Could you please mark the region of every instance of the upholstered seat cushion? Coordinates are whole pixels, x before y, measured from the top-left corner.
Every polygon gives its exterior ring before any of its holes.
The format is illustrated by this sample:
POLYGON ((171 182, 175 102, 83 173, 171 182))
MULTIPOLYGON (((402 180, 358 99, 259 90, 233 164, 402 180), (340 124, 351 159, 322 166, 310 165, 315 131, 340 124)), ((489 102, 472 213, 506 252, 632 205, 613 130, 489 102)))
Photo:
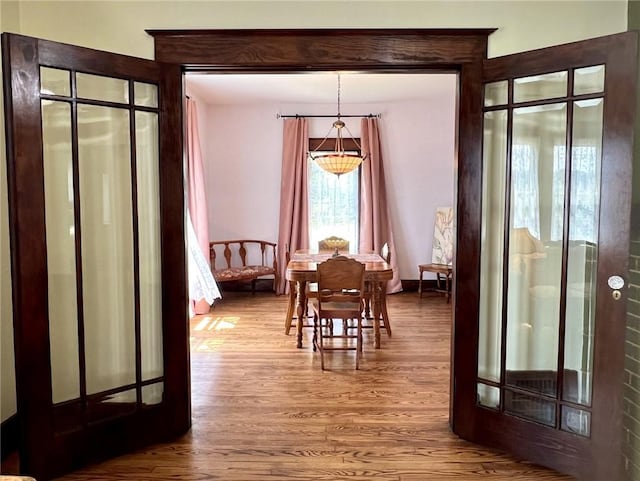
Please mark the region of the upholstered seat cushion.
POLYGON ((217 269, 212 272, 216 280, 221 282, 235 280, 251 279, 262 276, 271 275, 275 273, 274 269, 268 266, 252 265, 253 266, 235 267, 221 269, 217 269))

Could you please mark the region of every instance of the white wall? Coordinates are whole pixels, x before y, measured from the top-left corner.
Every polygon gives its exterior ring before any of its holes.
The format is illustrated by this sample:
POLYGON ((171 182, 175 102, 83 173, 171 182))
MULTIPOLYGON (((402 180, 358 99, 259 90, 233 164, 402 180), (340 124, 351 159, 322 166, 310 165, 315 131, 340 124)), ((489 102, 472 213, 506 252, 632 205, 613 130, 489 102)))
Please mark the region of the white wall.
POLYGON ((159 1, 137 0, 102 0, 82 1, 20 0, 20 33, 105 50, 153 58, 153 39, 145 33, 145 29, 216 28, 360 28, 365 27, 390 28, 498 28, 489 41, 489 56, 496 56, 623 31, 627 25, 627 0, 580 0, 570 1, 438 0, 325 1, 307 0, 288 1, 204 0, 173 0, 159 1))
MULTIPOLYGON (((5 153, 6 142, 4 126, 0 131, 0 377, 1 381, 0 404, 0 422, 4 421, 16 413, 15 374, 13 340, 13 318, 11 292, 11 280, 9 238, 8 201, 5 153)), ((17 4, 0 1, 0 25, 2 30, 14 28, 18 24, 18 13, 17 4)), ((0 96, 0 116, 3 116, 4 109, 3 96, 0 96)), ((0 77, 2 72, 0 64, 0 77)))
POLYGON ((256 107, 216 108, 209 106, 204 109, 205 115, 200 126, 201 142, 207 177, 206 191, 209 208, 209 224, 210 240, 239 239, 261 239, 277 242, 278 230, 282 144, 282 121, 276 121, 274 106, 262 105, 256 107))
MULTIPOLYGON (((418 279, 418 264, 431 262, 436 207, 454 205, 456 108, 456 78, 452 75, 448 93, 434 97, 424 104, 410 102, 392 105, 383 119, 384 151, 388 162, 385 168, 396 245, 401 279, 418 279)), ((425 273, 425 278, 435 277, 425 273)))
MULTIPOLYGON (((190 90, 187 79, 187 92, 201 105, 199 109, 200 136, 207 177, 207 194, 209 206, 209 227, 211 240, 238 238, 256 238, 277 242, 278 232, 282 153, 282 121, 275 114, 335 114, 335 105, 263 103, 251 106, 229 105, 204 105, 190 90)), ((447 88, 424 101, 411 101, 380 104, 343 104, 342 114, 380 113, 381 138, 391 215, 401 279, 414 279, 418 277, 417 264, 430 262, 436 206, 453 206, 454 193, 454 154, 457 76, 448 74, 447 88)), ((324 137, 334 120, 330 118, 309 118, 310 137, 324 137)), ((356 138, 360 133, 360 118, 346 118, 347 127, 356 138)))
MULTIPOLYGON (((4 128, 0 133, 1 146, 0 175, 0 377, 2 381, 2 389, 0 399, 0 421, 4 421, 16 411, 14 362, 13 349, 13 320, 11 292, 11 276, 9 254, 8 209, 7 184, 5 154, 5 145, 4 128)), ((0 109, 3 108, 3 101, 0 97, 0 109)))

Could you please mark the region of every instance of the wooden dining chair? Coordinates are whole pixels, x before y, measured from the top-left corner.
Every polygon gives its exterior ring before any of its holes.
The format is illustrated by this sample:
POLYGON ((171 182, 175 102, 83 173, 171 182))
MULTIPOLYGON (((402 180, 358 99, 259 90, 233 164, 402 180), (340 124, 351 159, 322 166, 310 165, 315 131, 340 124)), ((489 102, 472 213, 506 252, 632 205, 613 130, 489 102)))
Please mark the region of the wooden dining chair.
POLYGON ((453 277, 453 269, 451 265, 437 264, 418 264, 419 275, 418 294, 421 299, 424 293, 428 290, 438 292, 444 294, 448 304, 450 302, 451 292, 451 288, 453 277), (423 289, 423 276, 424 272, 431 272, 436 274, 435 286, 427 289, 423 289), (444 281, 444 285, 440 284, 444 281))
POLYGON ((357 260, 342 256, 337 256, 329 259, 319 264, 317 269, 318 297, 313 300, 314 322, 313 343, 314 349, 320 352, 322 370, 325 370, 324 352, 355 350, 355 368, 359 369, 362 350, 362 319, 365 265, 357 260), (338 335, 333 332, 333 323, 334 319, 351 320, 356 321, 356 333, 352 334, 344 328, 338 335), (326 326, 322 326, 322 320, 327 320, 326 326))

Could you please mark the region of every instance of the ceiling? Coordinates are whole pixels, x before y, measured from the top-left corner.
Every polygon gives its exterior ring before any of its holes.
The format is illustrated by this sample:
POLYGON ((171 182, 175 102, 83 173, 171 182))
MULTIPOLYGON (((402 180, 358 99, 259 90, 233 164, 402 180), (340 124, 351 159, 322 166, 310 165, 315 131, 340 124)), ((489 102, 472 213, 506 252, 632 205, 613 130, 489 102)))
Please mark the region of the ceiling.
MULTIPOLYGON (((338 77, 336 72, 315 72, 311 73, 270 74, 219 74, 199 73, 186 75, 187 92, 212 105, 227 105, 269 103, 292 104, 310 103, 317 104, 337 104, 338 77)), ((451 83, 456 81, 455 73, 408 74, 340 72, 341 92, 341 104, 384 103, 392 102, 424 100, 451 93, 451 83)))

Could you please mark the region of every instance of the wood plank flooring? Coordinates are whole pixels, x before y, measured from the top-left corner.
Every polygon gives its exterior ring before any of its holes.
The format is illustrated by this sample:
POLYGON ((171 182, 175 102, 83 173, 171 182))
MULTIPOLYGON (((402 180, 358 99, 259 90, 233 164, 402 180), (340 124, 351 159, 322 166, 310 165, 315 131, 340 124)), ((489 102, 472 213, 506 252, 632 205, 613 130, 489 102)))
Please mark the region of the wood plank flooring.
POLYGON ((342 480, 421 481, 454 479, 465 480, 568 480, 573 479, 513 457, 463 441, 450 432, 448 424, 450 324, 451 309, 439 295, 418 298, 415 292, 388 296, 393 338, 382 333, 382 349, 375 351, 372 346, 373 330, 365 330, 365 349, 360 371, 354 370, 354 351, 328 354, 326 372, 321 372, 319 357, 310 347, 311 329, 305 329, 304 349, 295 348, 295 334, 284 336, 283 322, 287 299, 267 293, 226 293, 208 315, 192 319, 192 388, 193 426, 190 432, 174 442, 151 447, 74 472, 59 480, 115 481, 120 480, 225 480, 232 481, 277 480, 342 480))

